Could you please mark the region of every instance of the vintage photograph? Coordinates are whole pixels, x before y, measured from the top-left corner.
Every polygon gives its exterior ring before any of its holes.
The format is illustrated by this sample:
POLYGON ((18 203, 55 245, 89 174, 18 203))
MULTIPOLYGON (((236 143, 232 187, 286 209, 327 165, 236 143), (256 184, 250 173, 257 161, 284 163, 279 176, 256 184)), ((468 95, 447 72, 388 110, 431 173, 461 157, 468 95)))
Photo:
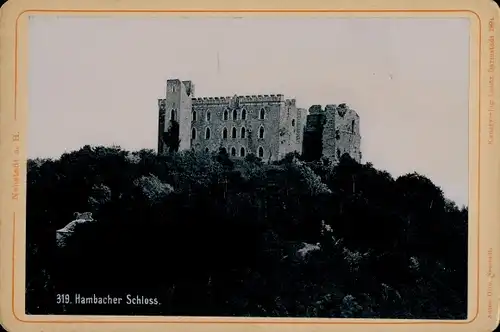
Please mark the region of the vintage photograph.
POLYGON ((116 315, 237 317, 420 319, 467 320, 468 251, 470 27, 468 18, 336 17, 332 15, 288 16, 167 16, 142 14, 135 16, 70 16, 32 14, 28 22, 28 94, 26 244, 26 315, 116 315))

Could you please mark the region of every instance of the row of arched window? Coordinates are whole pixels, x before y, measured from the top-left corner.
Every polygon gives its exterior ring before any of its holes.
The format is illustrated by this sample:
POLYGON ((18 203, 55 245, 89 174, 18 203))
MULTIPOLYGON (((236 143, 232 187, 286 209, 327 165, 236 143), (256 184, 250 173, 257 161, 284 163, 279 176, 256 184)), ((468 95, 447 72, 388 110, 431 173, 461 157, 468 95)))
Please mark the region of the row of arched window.
MULTIPOLYGON (((246 138, 247 134, 246 128, 242 127, 240 130, 239 137, 242 138, 246 138)), ((207 127, 205 130, 205 139, 207 140, 211 138, 211 132, 210 128, 207 127)), ((265 131, 263 126, 262 125, 259 129, 259 139, 263 139, 264 137, 265 131)), ((237 129, 234 127, 232 128, 231 137, 234 139, 238 137, 238 133, 237 129)), ((227 128, 223 128, 222 133, 222 138, 227 140, 228 136, 228 132, 227 128)), ((192 128, 191 138, 194 140, 197 138, 197 133, 196 128, 192 128)))
MULTIPOLYGON (((260 110, 259 117, 260 121, 265 119, 265 109, 263 108, 260 110)), ((246 109, 242 109, 241 114, 241 120, 246 120, 247 118, 247 113, 246 109)), ((233 109, 232 114, 232 120, 238 120, 238 111, 233 109)), ((227 121, 229 118, 229 111, 225 110, 223 114, 223 120, 227 121)), ((197 112, 193 110, 192 113, 192 121, 197 121, 197 112)), ((206 117, 206 121, 210 121, 211 119, 211 112, 207 110, 206 117)), ((172 110, 172 119, 173 119, 175 115, 174 110, 172 110)))
MULTIPOLYGON (((177 116, 176 111, 175 109, 172 109, 170 113, 170 120, 172 121, 176 120, 177 116)), ((259 119, 264 121, 265 117, 265 110, 266 109, 262 108, 259 114, 259 119)), ((247 118, 247 113, 246 109, 242 109, 241 114, 241 120, 246 120, 247 118)), ((232 119, 234 120, 238 120, 238 111, 233 109, 232 114, 232 119)), ((229 118, 229 111, 225 110, 223 116, 223 118, 226 122, 229 118)), ((206 120, 207 122, 211 121, 211 112, 207 110, 206 116, 206 120)), ((196 111, 192 111, 192 121, 196 121, 197 119, 197 113, 196 111)))
MULTIPOLYGON (((237 150, 235 147, 231 147, 230 151, 230 155, 233 157, 236 157, 237 155, 237 150)), ((245 157, 246 153, 246 151, 244 147, 241 147, 239 152, 239 156, 241 157, 245 157)), ((259 147, 258 150, 258 157, 261 158, 264 156, 264 151, 263 147, 259 147)), ((222 148, 222 151, 226 153, 228 153, 227 149, 226 148, 222 148)), ((205 152, 209 152, 209 148, 207 148, 206 147, 205 152)))

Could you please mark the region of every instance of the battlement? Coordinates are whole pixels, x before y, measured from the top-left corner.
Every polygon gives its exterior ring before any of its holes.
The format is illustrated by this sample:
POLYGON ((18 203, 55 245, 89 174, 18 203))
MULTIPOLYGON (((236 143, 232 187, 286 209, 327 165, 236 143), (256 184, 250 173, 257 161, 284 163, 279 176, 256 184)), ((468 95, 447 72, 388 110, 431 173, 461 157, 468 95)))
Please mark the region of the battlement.
MULTIPOLYGON (((283 94, 272 94, 270 95, 254 95, 236 96, 230 97, 232 96, 220 97, 204 97, 192 98, 192 105, 211 104, 229 104, 233 99, 237 99, 239 103, 270 103, 281 102, 285 101, 283 94)), ((294 103, 296 101, 293 99, 294 103)))
POLYGON ((284 100, 284 96, 283 94, 279 94, 275 95, 276 94, 273 94, 269 95, 252 95, 238 96, 238 99, 240 103, 253 103, 251 102, 260 103, 279 102, 283 102, 284 100))
POLYGON ((286 99, 285 101, 285 105, 288 106, 295 106, 296 104, 296 99, 286 99))
POLYGON ((193 105, 212 104, 229 104, 230 101, 232 97, 200 97, 196 98, 192 98, 191 100, 193 105))

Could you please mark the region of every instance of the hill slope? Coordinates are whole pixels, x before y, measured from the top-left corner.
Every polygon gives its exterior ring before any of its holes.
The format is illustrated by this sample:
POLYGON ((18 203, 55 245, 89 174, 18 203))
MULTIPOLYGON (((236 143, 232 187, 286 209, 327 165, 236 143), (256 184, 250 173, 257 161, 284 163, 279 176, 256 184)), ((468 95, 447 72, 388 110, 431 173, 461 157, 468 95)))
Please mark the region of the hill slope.
POLYGON ((231 161, 227 155, 187 152, 158 156, 152 151, 126 152, 117 147, 85 147, 80 150, 62 155, 59 160, 30 160, 28 164, 27 269, 27 304, 29 313, 73 313, 185 315, 315 317, 357 317, 465 319, 467 304, 467 209, 458 207, 444 197, 442 191, 428 179, 415 173, 395 178, 367 164, 359 164, 345 156, 337 166, 331 166, 328 161, 304 162, 292 154, 275 164, 266 164, 251 155, 244 160, 231 161), (157 297, 158 305, 128 306, 59 306, 54 299, 56 293, 157 297), (75 233, 70 245, 62 249, 56 246, 55 232, 69 223, 75 211, 91 211, 95 220, 75 233))

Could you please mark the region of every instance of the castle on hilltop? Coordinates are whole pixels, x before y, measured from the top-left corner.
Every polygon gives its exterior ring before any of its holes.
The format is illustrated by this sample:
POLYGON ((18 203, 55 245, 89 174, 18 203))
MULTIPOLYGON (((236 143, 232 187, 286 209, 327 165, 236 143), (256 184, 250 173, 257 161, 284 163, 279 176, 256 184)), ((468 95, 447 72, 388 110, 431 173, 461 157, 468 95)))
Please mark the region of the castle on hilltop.
POLYGON ((346 152, 355 160, 361 162, 359 117, 357 113, 344 104, 338 105, 328 105, 323 109, 318 105, 310 106, 308 115, 306 109, 297 107, 295 99, 285 99, 282 94, 223 97, 211 97, 195 98, 195 85, 190 81, 182 81, 178 79, 167 79, 165 99, 158 99, 159 114, 158 153, 181 150, 193 149, 201 151, 218 151, 223 148, 231 157, 244 157, 249 154, 253 154, 263 159, 272 161, 281 159, 288 153, 296 151, 310 160, 326 157, 335 162, 346 152))

